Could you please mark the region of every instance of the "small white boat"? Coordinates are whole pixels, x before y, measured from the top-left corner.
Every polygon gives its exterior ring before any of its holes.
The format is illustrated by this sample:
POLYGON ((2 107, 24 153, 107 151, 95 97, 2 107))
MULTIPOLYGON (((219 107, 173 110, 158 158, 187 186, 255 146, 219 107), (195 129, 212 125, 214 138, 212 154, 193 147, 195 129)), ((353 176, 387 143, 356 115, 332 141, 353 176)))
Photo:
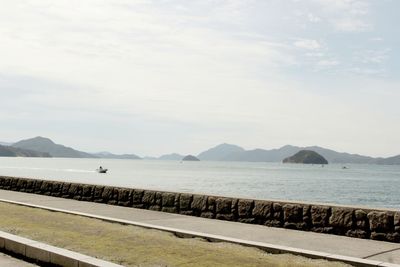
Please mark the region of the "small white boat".
POLYGON ((95 170, 99 173, 107 173, 108 169, 102 168, 101 166, 97 169, 95 170))

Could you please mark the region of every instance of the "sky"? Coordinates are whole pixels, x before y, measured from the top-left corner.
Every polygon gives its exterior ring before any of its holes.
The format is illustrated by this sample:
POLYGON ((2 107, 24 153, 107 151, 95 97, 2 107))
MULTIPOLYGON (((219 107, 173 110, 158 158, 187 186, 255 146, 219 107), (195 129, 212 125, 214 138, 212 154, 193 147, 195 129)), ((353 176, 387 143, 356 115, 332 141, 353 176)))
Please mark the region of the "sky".
POLYGON ((49 137, 56 142, 88 152, 109 151, 116 153, 135 153, 142 156, 154 156, 174 152, 195 154, 221 143, 237 144, 247 149, 259 148, 272 149, 288 144, 301 146, 318 145, 336 150, 373 156, 391 156, 400 154, 400 51, 399 17, 400 1, 392 0, 160 0, 16 0, 10 1, 0 0, 0 126, 0 141, 12 142, 37 136, 49 137))

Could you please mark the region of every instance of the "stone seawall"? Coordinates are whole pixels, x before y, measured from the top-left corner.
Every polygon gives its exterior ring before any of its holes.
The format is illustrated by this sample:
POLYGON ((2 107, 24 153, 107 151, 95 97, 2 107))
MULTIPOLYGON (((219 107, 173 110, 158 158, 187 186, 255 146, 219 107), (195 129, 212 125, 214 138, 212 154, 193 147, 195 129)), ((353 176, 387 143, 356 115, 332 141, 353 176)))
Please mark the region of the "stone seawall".
POLYGON ((39 194, 57 197, 68 198, 84 201, 90 201, 115 205, 194 216, 262 225, 323 233, 378 240, 400 243, 400 211, 392 210, 359 208, 347 206, 286 202, 280 201, 244 199, 216 196, 182 193, 166 192, 99 185, 83 184, 23 178, 0 176, 0 189, 39 194))

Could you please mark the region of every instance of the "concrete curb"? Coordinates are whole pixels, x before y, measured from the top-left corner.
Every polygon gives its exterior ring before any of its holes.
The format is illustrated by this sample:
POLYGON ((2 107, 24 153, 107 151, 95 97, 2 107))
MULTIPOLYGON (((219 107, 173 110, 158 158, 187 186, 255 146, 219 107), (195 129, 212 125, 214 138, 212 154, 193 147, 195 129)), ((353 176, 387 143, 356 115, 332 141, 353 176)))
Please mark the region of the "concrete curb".
POLYGON ((56 247, 32 240, 0 231, 0 250, 20 257, 23 259, 27 259, 33 262, 35 262, 48 265, 82 267, 121 267, 121 265, 116 264, 95 258, 68 250, 56 247))
MULTIPOLYGON (((307 250, 284 246, 261 242, 257 242, 222 236, 173 228, 160 226, 144 223, 114 218, 79 212, 61 209, 15 201, 0 199, 1 202, 42 209, 70 214, 78 215, 90 218, 98 219, 109 222, 131 225, 152 229, 169 232, 179 237, 186 238, 200 237, 212 242, 225 242, 237 244, 245 246, 254 247, 270 253, 277 254, 288 253, 315 259, 323 259, 331 261, 338 261, 347 263, 354 266, 371 267, 400 267, 400 265, 386 262, 365 259, 327 253, 317 251, 307 250)), ((118 265, 104 265, 107 266, 120 266, 118 265)), ((93 266, 91 265, 79 265, 82 266, 93 266)))

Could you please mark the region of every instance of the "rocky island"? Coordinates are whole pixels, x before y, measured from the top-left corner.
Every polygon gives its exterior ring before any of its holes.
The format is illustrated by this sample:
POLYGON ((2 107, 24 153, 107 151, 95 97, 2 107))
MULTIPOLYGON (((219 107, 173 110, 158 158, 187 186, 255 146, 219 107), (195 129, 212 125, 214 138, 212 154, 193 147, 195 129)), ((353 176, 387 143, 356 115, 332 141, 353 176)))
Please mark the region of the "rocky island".
POLYGON ((192 155, 188 155, 186 156, 181 160, 184 161, 200 161, 198 158, 192 155))
POLYGON ((328 161, 322 156, 314 151, 308 150, 302 150, 290 157, 288 157, 283 160, 283 163, 292 163, 311 164, 328 164, 328 161))

